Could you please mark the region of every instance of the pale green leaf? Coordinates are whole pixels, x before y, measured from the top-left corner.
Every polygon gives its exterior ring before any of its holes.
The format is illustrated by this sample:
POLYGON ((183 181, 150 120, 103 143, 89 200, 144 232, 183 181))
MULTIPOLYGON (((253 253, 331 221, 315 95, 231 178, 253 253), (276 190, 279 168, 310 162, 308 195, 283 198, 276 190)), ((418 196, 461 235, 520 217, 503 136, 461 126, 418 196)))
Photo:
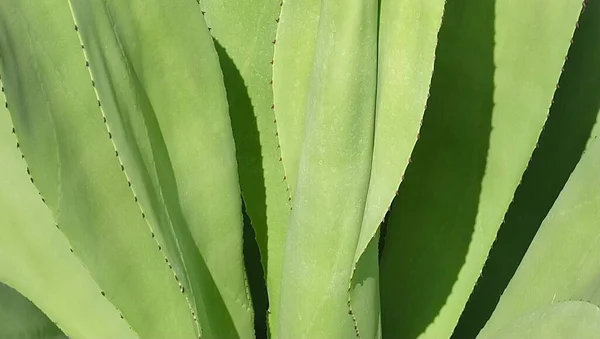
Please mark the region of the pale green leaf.
POLYGON ((369 188, 359 241, 355 253, 356 273, 353 277, 353 289, 351 293, 351 303, 362 338, 374 338, 379 336, 380 318, 378 256, 378 237, 376 232, 395 195, 415 143, 428 96, 438 32, 440 27, 445 1, 441 0, 382 0, 380 4, 378 73, 377 88, 377 101, 373 157, 369 188))
POLYGON ((106 297, 121 311, 135 332, 144 338, 190 338, 197 337, 189 307, 150 231, 128 185, 103 120, 100 104, 94 90, 68 2, 11 0, 0 2, 0 52, 2 56, 3 79, 10 111, 20 144, 36 184, 52 213, 54 219, 69 240, 75 253, 86 266, 106 297), (49 147, 56 156, 49 159, 46 151, 49 147))
POLYGON ((519 317, 504 327, 488 335, 479 335, 476 339, 571 339, 575 338, 586 339, 596 339, 600 338, 600 309, 595 305, 584 302, 572 301, 566 301, 535 310, 535 311, 529 314, 519 317))
POLYGON ((546 118, 581 7, 581 1, 565 0, 548 2, 540 0, 491 0, 479 1, 449 0, 446 5, 442 26, 440 31, 430 95, 422 129, 397 199, 393 205, 381 266, 382 322, 383 331, 404 338, 446 338, 450 336, 480 274, 499 227, 533 151, 546 118))
POLYGON ((247 211, 255 231, 267 282, 270 304, 270 320, 277 312, 276 305, 278 305, 282 262, 286 232, 291 206, 291 198, 283 167, 278 143, 276 122, 273 110, 272 74, 274 46, 273 41, 276 37, 277 22, 281 8, 281 0, 199 0, 202 10, 206 12, 205 17, 214 37, 224 76, 238 162, 240 184, 247 211))
MULTIPOLYGON (((559 87, 555 93, 549 116, 539 140, 539 145, 535 150, 495 241, 481 276, 452 337, 457 339, 473 337, 482 329, 492 314, 502 294, 509 284, 539 229, 581 158, 592 132, 600 110, 600 34, 600 23, 597 19, 600 12, 600 1, 587 4, 580 17, 559 83, 559 87)), ((503 306, 502 317, 506 320, 514 315, 512 303, 524 305, 534 301, 531 306, 538 305, 536 293, 531 293, 532 289, 528 281, 522 280, 522 293, 503 306)), ((571 231, 571 219, 563 224, 565 234, 571 231)), ((589 234, 594 235, 596 223, 581 226, 590 227, 589 234)), ((553 261, 539 267, 543 270, 554 265, 553 261)), ((552 284, 557 280, 553 277, 542 282, 552 284)), ((545 290, 549 297, 555 294, 551 291, 545 290)))
POLYGON ((278 334, 280 338, 350 338, 356 335, 352 318, 348 311, 348 290, 367 194, 372 155, 375 109, 378 2, 370 0, 341 3, 334 0, 323 0, 321 10, 314 63, 309 90, 306 117, 306 131, 300 160, 299 171, 285 253, 281 292, 278 334))
MULTIPOLYGON (((17 289, 40 308, 67 334, 75 338, 88 339, 119 338, 138 338, 112 304, 103 297, 100 289, 80 261, 70 250, 70 245, 62 233, 56 226, 50 210, 43 203, 37 189, 28 173, 29 169, 17 144, 17 140, 5 98, 1 92, 0 100, 0 161, 2 165, 0 171, 0 249, 0 280, 17 289)), ((27 328, 39 329, 48 334, 61 334, 54 325, 34 306, 16 292, 0 283, 0 338, 22 339, 28 333, 27 328), (6 317, 7 311, 13 315, 6 317), (26 316, 32 319, 20 319, 26 316)), ((4 72, 3 66, 0 66, 0 74, 4 72)))
POLYGON ((197 317, 203 338, 250 338, 254 337, 252 309, 246 289, 242 253, 242 212, 234 145, 223 78, 214 46, 198 5, 194 2, 102 1, 73 1, 73 9, 97 91, 110 132, 134 193, 174 272, 197 317))
POLYGON ((298 168, 303 144, 308 96, 310 85, 311 70, 313 66, 321 4, 321 0, 290 0, 283 2, 275 43, 273 74, 273 91, 278 134, 283 165, 292 197, 295 191, 298 174, 298 168))
POLYGON ((600 65, 600 24, 597 19, 600 12, 600 3, 596 2, 587 5, 579 24, 561 82, 561 86, 557 91, 553 108, 569 115, 574 122, 591 124, 590 116, 595 116, 595 125, 589 136, 588 142, 579 162, 539 229, 509 284, 502 296, 484 331, 492 331, 511 321, 517 315, 529 312, 546 304, 564 300, 585 300, 600 306, 600 267, 597 262, 600 255, 600 177, 600 124, 597 119, 600 115, 600 65))
MULTIPOLYGON (((291 196, 295 194, 298 169, 304 136, 305 126, 306 107, 310 85, 310 78, 313 64, 321 4, 321 0, 291 0, 283 2, 279 19, 275 44, 273 71, 273 84, 274 110, 277 123, 277 132, 281 153, 282 162, 291 196)), ((279 307, 279 280, 271 273, 270 295, 271 299, 270 313, 272 318, 277 318, 279 307)), ((278 333, 277 321, 271 321, 269 325, 273 334, 278 333)))

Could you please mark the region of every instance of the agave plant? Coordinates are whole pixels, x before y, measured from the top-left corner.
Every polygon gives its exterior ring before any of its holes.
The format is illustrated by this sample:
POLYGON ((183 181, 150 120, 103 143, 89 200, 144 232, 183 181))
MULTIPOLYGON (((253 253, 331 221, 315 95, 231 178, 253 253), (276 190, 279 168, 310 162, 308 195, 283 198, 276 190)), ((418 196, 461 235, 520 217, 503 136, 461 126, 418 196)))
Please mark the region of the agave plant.
POLYGON ((0 72, 2 88, 0 115, 0 313, 0 338, 87 338, 226 339, 245 338, 402 339, 600 338, 600 125, 596 123, 600 109, 600 2, 595 0, 302 0, 1 0, 0 5, 0 72))

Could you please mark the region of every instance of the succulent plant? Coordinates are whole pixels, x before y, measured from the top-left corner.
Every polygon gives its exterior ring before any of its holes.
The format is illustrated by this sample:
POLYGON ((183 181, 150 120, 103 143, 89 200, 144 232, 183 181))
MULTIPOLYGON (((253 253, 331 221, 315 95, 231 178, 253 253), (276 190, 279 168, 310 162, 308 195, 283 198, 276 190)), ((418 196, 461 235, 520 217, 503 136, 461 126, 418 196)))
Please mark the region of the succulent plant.
POLYGON ((2 0, 0 9, 0 164, 0 339, 25 338, 287 339, 600 338, 600 124, 600 2, 575 0, 197 0, 2 0))

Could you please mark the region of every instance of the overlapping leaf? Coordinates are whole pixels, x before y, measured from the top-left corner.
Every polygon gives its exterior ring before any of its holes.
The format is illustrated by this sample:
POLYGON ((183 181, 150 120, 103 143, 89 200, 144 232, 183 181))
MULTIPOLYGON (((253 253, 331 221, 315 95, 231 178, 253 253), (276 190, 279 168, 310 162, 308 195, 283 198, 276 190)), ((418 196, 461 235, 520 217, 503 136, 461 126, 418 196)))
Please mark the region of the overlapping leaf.
MULTIPOLYGON (((36 187, 27 163, 22 157, 21 144, 16 137, 8 107, 12 109, 1 92, 0 123, 0 213, 0 281, 16 289, 36 305, 32 304, 10 288, 0 283, 0 338, 25 338, 29 335, 59 335, 60 331, 36 307, 40 309, 70 337, 86 339, 99 339, 110 337, 129 339, 137 338, 136 332, 131 331, 114 306, 101 295, 101 290, 77 257, 70 250, 70 244, 58 228, 50 211, 42 200, 36 187)), ((9 72, 1 63, 0 73, 9 72)))
POLYGON ((545 121, 581 7, 581 2, 569 0, 549 2, 534 1, 489 0, 476 2, 452 0, 447 2, 439 40, 430 96, 420 135, 398 197, 393 206, 382 261, 382 321, 384 333, 409 338, 441 338, 450 336, 480 273, 501 222, 529 160, 545 121))
POLYGON ((348 313, 348 288, 367 195, 371 165, 375 112, 378 3, 369 0, 352 2, 343 5, 335 1, 323 0, 321 10, 314 65, 308 96, 305 133, 285 252, 280 305, 278 336, 347 338, 354 335, 353 320, 348 313))
POLYGON ((265 271, 270 303, 270 319, 276 316, 281 278, 282 261, 287 227, 290 214, 291 198, 282 163, 278 142, 275 116, 273 112, 272 71, 274 43, 281 6, 280 0, 199 0, 200 6, 205 13, 205 17, 215 41, 225 82, 239 168, 239 179, 248 214, 254 227, 263 265, 265 271))
POLYGON ((69 240, 75 253, 86 266, 106 297, 121 311, 135 332, 145 338, 197 338, 190 309, 165 260, 164 254, 160 251, 136 202, 117 158, 102 116, 102 108, 93 86, 68 2, 44 1, 15 1, 3 1, 0 5, 0 49, 4 84, 11 115, 20 145, 36 185, 52 213, 54 219, 69 240))
POLYGON ((490 320, 484 329, 484 333, 494 330, 508 323, 517 316, 548 304, 565 300, 584 300, 600 306, 600 268, 597 261, 600 256, 600 185, 600 126, 597 119, 600 115, 600 68, 597 63, 600 58, 600 25, 597 19, 600 9, 600 3, 596 2, 587 5, 583 13, 556 97, 553 109, 557 114, 568 114, 572 122, 571 126, 565 124, 565 131, 575 136, 577 124, 594 125, 580 160, 538 231, 499 302, 490 320))
POLYGON ((73 1, 73 7, 97 92, 112 137, 135 196, 173 269, 182 291, 187 295, 205 338, 253 337, 252 309, 246 289, 242 253, 242 214, 234 146, 223 81, 215 48, 198 6, 192 2, 175 2, 147 8, 148 2, 94 1, 73 1))

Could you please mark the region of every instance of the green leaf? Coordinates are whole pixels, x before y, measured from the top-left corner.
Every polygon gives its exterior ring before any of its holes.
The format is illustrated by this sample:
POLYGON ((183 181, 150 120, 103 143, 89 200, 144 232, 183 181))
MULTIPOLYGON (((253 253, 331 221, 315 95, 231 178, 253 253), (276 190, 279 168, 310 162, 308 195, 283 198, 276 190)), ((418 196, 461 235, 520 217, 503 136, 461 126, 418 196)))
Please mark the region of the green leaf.
MULTIPOLYGON (((89 339, 118 338, 137 338, 136 334, 128 328, 128 324, 120 318, 118 310, 101 294, 101 290, 89 274, 81 262, 70 250, 70 244, 58 228, 49 209, 44 205, 28 171, 30 171, 20 151, 7 105, 12 109, 1 93, 0 99, 0 161, 2 168, 0 179, 0 252, 0 281, 16 289, 35 304, 67 334, 75 338, 89 339)), ((5 285, 0 284, 0 338, 26 338, 26 333, 52 335, 61 333, 54 324, 27 300, 5 285)), ((4 64, 0 64, 0 73, 5 74, 4 64)))
POLYGON ((100 105, 92 84, 68 2, 11 0, 0 2, 0 49, 3 77, 8 103, 21 147, 39 191, 46 201, 54 219, 69 240, 76 254, 83 262, 108 299, 119 309, 132 327, 142 338, 197 338, 190 309, 162 254, 159 250, 146 221, 134 199, 104 124, 100 105), (51 148, 56 157, 48 159, 46 148, 51 148))
POLYGON ((292 197, 295 191, 304 136, 308 95, 310 87, 311 73, 314 62, 314 58, 320 14, 321 0, 289 0, 282 3, 275 43, 273 74, 273 80, 274 110, 277 121, 277 128, 283 165, 292 197))
POLYGON ((582 15, 561 83, 561 87, 557 91, 554 110, 567 112, 572 120, 590 123, 589 118, 591 112, 595 117, 595 123, 586 147, 577 166, 543 222, 484 330, 489 331, 498 328, 511 321, 515 314, 526 313, 543 305, 559 301, 574 299, 588 301, 600 306, 600 268, 597 263, 600 252, 600 239, 598 235, 600 212, 600 176, 600 125, 597 120, 600 116, 600 67, 597 62, 600 58, 600 25, 597 20, 600 9, 600 3, 589 3, 582 15))
POLYGON ((581 6, 579 1, 566 0, 550 2, 533 0, 524 1, 498 0, 477 1, 451 0, 447 2, 440 32, 430 96, 421 131, 397 199, 392 207, 381 266, 382 322, 383 331, 404 338, 445 338, 450 336, 481 271, 502 220, 529 160, 545 121, 581 6))
MULTIPOLYGON (((535 150, 495 241, 483 271, 455 330, 452 337, 457 339, 474 337, 490 318, 502 294, 510 282, 539 229, 581 158, 592 131, 600 109, 600 50, 600 25, 597 19, 600 14, 600 2, 589 3, 581 15, 555 95, 548 119, 539 140, 539 145, 535 150)), ((527 298, 530 289, 529 284, 522 286, 526 291, 522 296, 527 298)))
POLYGON ((575 338, 596 339, 600 338, 600 309, 595 305, 584 302, 572 301, 565 301, 536 310, 529 314, 520 317, 509 324, 493 333, 478 336, 477 339, 511 339, 515 338, 530 339, 568 339, 575 338))
POLYGON ((322 4, 316 48, 307 106, 306 131, 300 162, 299 174, 286 246, 281 292, 278 337, 319 338, 349 338, 356 335, 352 319, 348 312, 348 291, 367 193, 371 166, 375 111, 378 2, 368 0, 342 4, 336 1, 324 0, 322 4))
POLYGON ((52 321, 32 303, 22 295, 7 285, 0 283, 0 337, 6 339, 60 339, 65 337, 52 321))
POLYGON ((224 76, 237 155, 240 185, 248 213, 255 231, 267 282, 270 306, 270 324, 274 324, 271 318, 276 317, 279 293, 286 230, 290 214, 291 198, 282 164, 277 135, 277 127, 273 110, 272 75, 272 65, 277 22, 281 8, 280 0, 199 0, 202 10, 206 12, 205 17, 214 38, 224 76))
POLYGON ((193 307, 194 319, 197 313, 203 338, 254 338, 252 307, 246 288, 242 252, 242 211, 234 144, 223 79, 213 41, 203 20, 199 6, 193 2, 158 2, 148 8, 149 1, 73 1, 73 8, 96 88, 110 132, 134 193, 174 272, 182 290, 193 307))
POLYGON ((440 27, 445 0, 428 1, 412 0, 382 0, 380 6, 377 99, 373 156, 369 188, 360 236, 355 255, 356 272, 353 276, 353 289, 351 293, 351 305, 358 324, 359 331, 362 338, 374 338, 380 336, 379 292, 378 237, 376 232, 386 213, 395 195, 415 143, 428 96, 438 32, 440 27))

